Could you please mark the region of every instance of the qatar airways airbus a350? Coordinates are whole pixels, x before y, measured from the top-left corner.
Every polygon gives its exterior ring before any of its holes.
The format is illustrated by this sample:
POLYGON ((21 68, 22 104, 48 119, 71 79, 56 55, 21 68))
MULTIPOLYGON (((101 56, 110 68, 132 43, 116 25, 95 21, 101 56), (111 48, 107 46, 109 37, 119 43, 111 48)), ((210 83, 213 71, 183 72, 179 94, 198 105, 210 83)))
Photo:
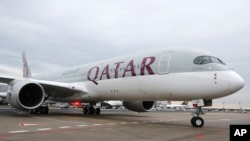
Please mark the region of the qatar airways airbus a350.
MULTIPOLYGON (((0 76, 0 82, 8 84, 10 88, 6 96, 10 105, 17 109, 25 110, 29 110, 33 113, 47 114, 49 110, 45 103, 46 101, 65 102, 80 101, 85 103, 89 103, 89 107, 83 107, 83 114, 100 114, 100 109, 93 107, 98 102, 109 100, 120 100, 127 109, 138 112, 143 112, 150 111, 153 107, 156 101, 170 100, 193 101, 197 109, 191 121, 192 125, 196 127, 203 127, 204 121, 200 116, 203 106, 212 106, 212 99, 223 97, 234 93, 241 89, 244 85, 244 80, 236 72, 231 69, 221 60, 212 54, 206 51, 198 49, 177 48, 175 49, 165 49, 153 50, 119 57, 74 67, 61 71, 29 78, 20 78, 4 76, 0 76)), ((26 67, 24 71, 30 71, 26 67)), ((23 66, 28 66, 25 62, 23 66)))

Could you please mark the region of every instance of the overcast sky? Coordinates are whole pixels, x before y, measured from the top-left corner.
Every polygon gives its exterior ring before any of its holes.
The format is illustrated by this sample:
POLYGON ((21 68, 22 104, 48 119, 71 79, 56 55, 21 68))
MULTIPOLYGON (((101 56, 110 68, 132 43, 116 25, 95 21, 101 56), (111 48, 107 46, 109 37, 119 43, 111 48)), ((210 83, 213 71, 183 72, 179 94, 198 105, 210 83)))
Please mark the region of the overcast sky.
POLYGON ((250 0, 244 0, 172 0, 98 0, 8 0, 0 0, 0 75, 5 74, 17 76, 22 76, 21 52, 25 50, 28 57, 31 70, 33 75, 41 73, 63 69, 68 67, 123 55, 135 52, 158 48, 192 47, 204 49, 215 54, 240 74, 246 80, 246 85, 242 91, 228 97, 216 100, 215 103, 220 105, 224 102, 225 107, 230 104, 239 105, 239 101, 243 107, 250 108, 250 86, 248 86, 250 81, 249 69, 250 47, 250 0))

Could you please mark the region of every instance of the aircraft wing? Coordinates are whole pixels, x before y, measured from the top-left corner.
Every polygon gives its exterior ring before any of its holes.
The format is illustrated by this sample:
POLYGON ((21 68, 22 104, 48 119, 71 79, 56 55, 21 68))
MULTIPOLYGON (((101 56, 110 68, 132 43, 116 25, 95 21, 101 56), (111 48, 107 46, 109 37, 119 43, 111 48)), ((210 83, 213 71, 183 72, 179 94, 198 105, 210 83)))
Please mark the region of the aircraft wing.
POLYGON ((12 81, 16 79, 14 77, 6 76, 0 76, 0 83, 3 83, 8 84, 12 81))
POLYGON ((46 94, 50 96, 61 97, 66 97, 74 95, 72 94, 81 93, 88 93, 86 87, 81 83, 65 83, 59 82, 47 81, 34 79, 24 78, 16 78, 12 77, 0 76, 0 82, 3 83, 9 84, 15 80, 24 81, 28 81, 36 83, 38 83, 43 87, 46 94))
POLYGON ((58 97, 67 97, 77 93, 83 93, 87 94, 88 93, 86 87, 81 83, 67 83, 59 82, 47 81, 31 79, 30 80, 38 83, 43 86, 44 89, 47 95, 58 97))

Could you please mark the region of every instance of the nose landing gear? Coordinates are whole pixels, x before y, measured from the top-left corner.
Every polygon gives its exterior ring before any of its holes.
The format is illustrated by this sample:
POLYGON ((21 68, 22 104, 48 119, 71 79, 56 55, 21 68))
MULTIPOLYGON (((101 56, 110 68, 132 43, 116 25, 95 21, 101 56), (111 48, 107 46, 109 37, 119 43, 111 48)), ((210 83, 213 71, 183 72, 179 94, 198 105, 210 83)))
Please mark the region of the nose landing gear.
POLYGON ((202 127, 204 125, 204 121, 203 118, 202 118, 198 115, 204 114, 204 112, 203 112, 201 107, 197 107, 195 112, 191 114, 193 114, 193 116, 191 120, 191 124, 195 127, 202 127))
POLYGON ((200 117, 201 114, 205 114, 203 110, 202 111, 202 107, 207 106, 212 106, 212 99, 195 99, 197 100, 192 100, 193 106, 194 108, 195 106, 196 111, 193 113, 192 114, 193 116, 191 120, 191 124, 195 127, 202 127, 204 125, 204 121, 203 118, 200 117))

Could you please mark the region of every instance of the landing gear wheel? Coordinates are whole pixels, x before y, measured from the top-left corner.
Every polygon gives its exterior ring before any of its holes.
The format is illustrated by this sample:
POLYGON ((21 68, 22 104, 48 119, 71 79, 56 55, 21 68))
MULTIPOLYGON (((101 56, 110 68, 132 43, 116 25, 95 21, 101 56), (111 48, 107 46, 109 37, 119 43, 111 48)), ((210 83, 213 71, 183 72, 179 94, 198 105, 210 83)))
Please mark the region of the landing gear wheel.
POLYGON ((96 108, 93 106, 97 103, 88 103, 90 104, 82 107, 83 109, 83 115, 100 115, 101 111, 100 108, 96 108))
POLYGON ((203 126, 204 125, 204 121, 200 116, 201 114, 205 114, 203 111, 201 106, 197 106, 199 107, 196 107, 196 111, 192 113, 193 116, 191 120, 191 124, 195 127, 199 127, 199 128, 203 126))
POLYGON ((43 114, 48 114, 49 110, 49 108, 47 107, 40 107, 40 113, 43 114))
POLYGON ((95 114, 98 115, 100 115, 101 110, 99 109, 101 108, 96 108, 95 110, 95 114))
POLYGON ((100 115, 101 111, 100 108, 96 108, 96 109, 92 107, 93 108, 83 108, 83 115, 100 115))
POLYGON ((193 117, 191 120, 191 124, 195 127, 202 127, 204 124, 204 120, 200 117, 193 117))
POLYGON ((38 108, 35 108, 33 113, 36 114, 38 114, 38 108))
POLYGON ((30 114, 34 114, 34 109, 31 109, 30 112, 30 114))
POLYGON ((83 108, 83 114, 86 115, 88 113, 88 109, 87 108, 83 108))
POLYGON ((89 115, 93 115, 95 113, 95 109, 93 107, 89 107, 88 110, 87 114, 89 115))

